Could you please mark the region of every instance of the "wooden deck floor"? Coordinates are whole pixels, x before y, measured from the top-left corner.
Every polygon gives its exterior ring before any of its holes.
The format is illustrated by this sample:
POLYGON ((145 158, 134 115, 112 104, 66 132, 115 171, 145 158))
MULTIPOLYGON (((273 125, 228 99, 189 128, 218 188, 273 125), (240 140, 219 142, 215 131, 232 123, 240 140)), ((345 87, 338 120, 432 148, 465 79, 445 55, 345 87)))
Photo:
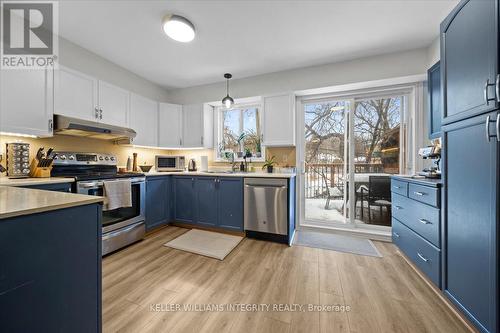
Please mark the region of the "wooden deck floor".
POLYGON ((330 332, 468 332, 466 328, 408 265, 392 244, 379 242, 375 243, 384 258, 377 258, 296 246, 290 247, 275 243, 246 239, 223 261, 188 253, 162 246, 166 242, 188 230, 176 227, 168 227, 151 235, 143 241, 103 259, 103 332, 330 332), (165 311, 165 304, 284 304, 346 305, 350 307, 350 312, 214 312, 165 311), (158 304, 161 308, 152 309, 151 304, 158 304))

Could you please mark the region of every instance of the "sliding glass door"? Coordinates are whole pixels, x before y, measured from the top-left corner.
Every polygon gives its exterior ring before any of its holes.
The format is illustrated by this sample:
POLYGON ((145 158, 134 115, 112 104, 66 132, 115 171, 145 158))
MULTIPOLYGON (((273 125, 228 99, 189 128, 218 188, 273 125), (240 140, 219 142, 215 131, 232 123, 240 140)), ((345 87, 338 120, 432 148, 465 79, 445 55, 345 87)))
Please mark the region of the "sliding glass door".
POLYGON ((301 206, 305 223, 309 225, 317 225, 337 227, 352 227, 391 226, 390 175, 400 173, 402 164, 403 148, 400 143, 404 142, 401 128, 407 97, 404 93, 385 95, 354 95, 342 98, 306 99, 300 104, 303 112, 303 140, 299 147, 299 157, 303 162, 301 206))
POLYGON ((348 116, 351 102, 347 100, 328 100, 326 101, 313 101, 304 105, 304 115, 305 133, 304 140, 305 175, 304 179, 305 209, 305 219, 313 221, 331 223, 345 223, 346 203, 345 189, 346 185, 346 174, 347 166, 345 162, 347 151, 346 147, 347 137, 348 116))

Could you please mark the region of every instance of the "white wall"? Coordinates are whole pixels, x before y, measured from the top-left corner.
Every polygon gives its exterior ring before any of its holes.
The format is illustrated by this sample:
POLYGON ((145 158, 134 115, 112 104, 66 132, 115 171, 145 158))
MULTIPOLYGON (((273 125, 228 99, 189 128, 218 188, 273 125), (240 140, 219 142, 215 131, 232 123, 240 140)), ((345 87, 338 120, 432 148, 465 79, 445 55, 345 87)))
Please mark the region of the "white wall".
POLYGON ((427 67, 429 68, 434 65, 434 64, 440 60, 440 39, 438 36, 431 44, 428 48, 427 54, 428 60, 427 67))
POLYGON ((59 40, 59 63, 65 66, 79 71, 97 78, 108 82, 149 98, 163 102, 168 101, 168 94, 165 89, 115 64, 104 58, 65 39, 60 37, 59 40))
MULTIPOLYGON (((425 74, 428 67, 428 48, 423 48, 414 50, 364 58, 318 66, 309 67, 261 75, 247 78, 230 80, 230 95, 235 98, 249 97, 289 91, 294 91, 376 80, 420 74, 425 74)), ((221 99, 225 94, 225 82, 200 86, 169 90, 171 103, 185 104, 214 101, 221 99)), ((231 73, 237 78, 239 73, 231 73)))

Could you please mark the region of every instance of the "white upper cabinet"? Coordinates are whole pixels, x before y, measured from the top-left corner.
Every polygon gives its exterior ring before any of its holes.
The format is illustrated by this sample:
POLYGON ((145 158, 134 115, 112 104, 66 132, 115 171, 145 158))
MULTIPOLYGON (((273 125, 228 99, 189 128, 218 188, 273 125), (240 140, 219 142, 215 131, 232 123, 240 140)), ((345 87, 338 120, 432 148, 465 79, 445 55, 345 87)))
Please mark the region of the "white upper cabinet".
POLYGON ((204 133, 203 120, 203 104, 192 104, 188 105, 183 105, 183 135, 182 146, 187 148, 198 147, 202 147, 204 138, 203 137, 204 133))
POLYGON ((129 125, 130 97, 130 92, 121 88, 100 80, 98 83, 99 109, 99 120, 104 123, 117 126, 128 127, 129 125))
POLYGON ((204 148, 214 148, 214 107, 208 104, 203 104, 203 137, 202 144, 204 148))
POLYGON ((267 96, 263 96, 263 146, 295 146, 295 95, 286 93, 286 94, 267 96))
POLYGON ((52 122, 54 107, 53 100, 54 76, 53 69, 39 70, 0 70, 0 132, 32 135, 39 136, 52 136, 52 132, 53 126, 52 122))
POLYGON ((98 83, 97 79, 79 72, 61 66, 55 73, 55 109, 53 113, 86 120, 96 121, 99 120, 98 101, 98 83))
POLYGON ((182 105, 173 104, 165 103, 160 103, 159 114, 159 146, 163 148, 177 148, 181 147, 182 141, 182 105))
POLYGON ((136 131, 137 135, 133 141, 133 144, 138 145, 155 147, 158 146, 158 102, 150 100, 141 96, 132 93, 130 100, 131 109, 130 116, 130 127, 136 131))

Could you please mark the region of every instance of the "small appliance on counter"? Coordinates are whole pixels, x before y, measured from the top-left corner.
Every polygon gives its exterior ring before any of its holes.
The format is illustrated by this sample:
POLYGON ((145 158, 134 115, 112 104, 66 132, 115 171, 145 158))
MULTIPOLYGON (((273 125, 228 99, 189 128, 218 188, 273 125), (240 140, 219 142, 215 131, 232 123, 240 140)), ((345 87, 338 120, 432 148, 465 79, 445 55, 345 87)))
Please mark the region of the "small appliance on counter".
POLYGON ((188 166, 188 171, 197 171, 196 162, 194 158, 192 159, 190 159, 188 166))
POLYGON ((201 156, 200 159, 200 172, 208 172, 208 156, 201 156))
POLYGON ((420 172, 418 172, 418 175, 423 176, 427 178, 432 178, 437 179, 441 178, 440 162, 441 158, 441 147, 440 140, 434 140, 432 146, 425 147, 419 149, 418 154, 420 156, 424 159, 429 159, 433 160, 434 166, 427 168, 420 172))
POLYGON ((17 142, 6 143, 6 154, 7 176, 10 178, 27 178, 30 172, 29 155, 29 149, 30 145, 27 143, 17 142))
POLYGON ((173 172, 184 171, 185 167, 185 157, 183 156, 155 155, 155 167, 156 171, 161 172, 173 172))

